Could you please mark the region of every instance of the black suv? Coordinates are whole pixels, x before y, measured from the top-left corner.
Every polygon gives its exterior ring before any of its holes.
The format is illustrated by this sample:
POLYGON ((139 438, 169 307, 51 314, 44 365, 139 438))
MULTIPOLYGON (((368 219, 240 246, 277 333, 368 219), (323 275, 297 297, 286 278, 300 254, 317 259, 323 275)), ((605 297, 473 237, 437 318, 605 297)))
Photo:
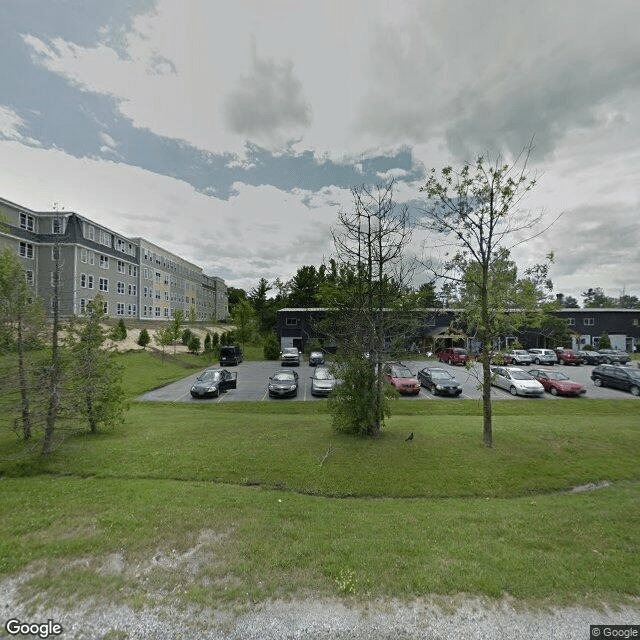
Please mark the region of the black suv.
POLYGON ((591 377, 596 386, 606 386, 629 391, 636 396, 640 395, 640 370, 616 365, 609 365, 603 364, 595 367, 591 373, 591 377))
POLYGON ((624 364, 628 363, 631 359, 627 353, 623 351, 611 349, 600 349, 598 353, 602 356, 602 362, 606 364, 617 363, 624 364))
POLYGON ((243 355, 242 351, 239 346, 233 345, 225 345, 220 348, 220 366, 222 367, 232 365, 237 365, 243 361, 243 355))

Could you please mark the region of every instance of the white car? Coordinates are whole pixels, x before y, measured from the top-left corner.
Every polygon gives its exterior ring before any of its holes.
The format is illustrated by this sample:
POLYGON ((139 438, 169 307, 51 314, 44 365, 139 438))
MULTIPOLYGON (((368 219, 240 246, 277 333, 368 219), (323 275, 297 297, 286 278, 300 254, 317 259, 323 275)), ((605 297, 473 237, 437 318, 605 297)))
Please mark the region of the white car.
POLYGON ((515 367, 505 367, 491 366, 492 380, 492 384, 508 391, 514 396, 518 395, 539 397, 544 395, 545 391, 543 385, 522 369, 515 367))
POLYGON ((535 348, 527 350, 532 357, 534 363, 538 365, 542 364, 553 365, 557 362, 557 358, 556 354, 553 350, 549 349, 535 348))
POLYGON ((512 364, 519 365, 523 364, 528 365, 532 364, 533 358, 531 354, 526 351, 522 349, 515 349, 505 353, 504 356, 504 364, 512 364))

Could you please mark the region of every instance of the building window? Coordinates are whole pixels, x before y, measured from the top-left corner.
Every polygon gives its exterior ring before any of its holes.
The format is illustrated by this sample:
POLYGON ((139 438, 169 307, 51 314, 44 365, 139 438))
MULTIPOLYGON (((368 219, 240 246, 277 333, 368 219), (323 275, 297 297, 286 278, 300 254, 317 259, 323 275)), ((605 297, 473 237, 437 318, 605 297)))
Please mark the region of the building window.
POLYGON ((126 272, 126 266, 124 261, 118 260, 117 263, 117 269, 119 273, 125 274, 126 272))
POLYGON ((20 227, 28 231, 34 231, 34 220, 33 216, 28 215, 24 213, 20 213, 20 227))
POLYGON ((101 291, 108 292, 108 279, 106 278, 100 278, 99 281, 99 290, 101 291))
POLYGON ((86 223, 84 223, 84 234, 86 238, 92 241, 96 240, 95 239, 95 230, 93 226, 86 223))
POLYGON ((90 274, 87 278, 87 288, 89 289, 93 289, 94 287, 94 276, 90 274))
POLYGON ((125 312, 125 304, 123 303, 117 303, 116 311, 116 315, 120 316, 124 316, 125 312))
POLYGON ((133 265, 129 265, 128 268, 128 272, 129 276, 132 276, 137 277, 138 273, 137 270, 137 266, 133 265))
POLYGON ((100 255, 100 267, 104 269, 108 269, 109 267, 109 257, 104 255, 100 255))
POLYGON ((81 248, 80 253, 80 259, 82 263, 86 263, 87 261, 87 251, 85 248, 81 248))
POLYGON ((592 317, 585 317, 583 320, 584 327, 585 326, 594 326, 594 318, 592 317))
POLYGON ((28 285, 33 285, 34 281, 33 271, 31 270, 27 270, 26 269, 25 274, 26 281, 28 285))
POLYGON ((54 261, 58 260, 60 255, 59 246, 54 244, 51 248, 51 260, 54 261))
POLYGON ((161 317, 160 308, 161 307, 155 307, 155 316, 157 317, 161 317))
POLYGON ((81 274, 80 277, 80 285, 82 288, 86 288, 87 284, 87 278, 86 274, 81 274))
POLYGON ((80 301, 80 313, 82 313, 84 314, 86 310, 86 300, 85 298, 81 298, 80 301))
POLYGON ((88 251, 88 264, 93 265, 95 264, 95 255, 93 251, 88 251))
POLYGON ((105 315, 108 315, 108 303, 109 302, 105 301, 103 303, 103 311, 105 315))
POLYGON ((169 317, 169 310, 170 309, 166 308, 164 310, 164 315, 165 317, 169 317))
POLYGON ((128 295, 137 295, 137 285, 133 284, 129 284, 128 287, 128 295))
POLYGON ((575 319, 574 317, 571 317, 567 318, 567 325, 570 326, 575 326, 576 324, 575 319))
POLYGON ((57 217, 52 219, 52 233, 58 235, 63 233, 63 227, 62 218, 57 217))
POLYGON ((117 293, 120 294, 124 294, 125 292, 125 286, 124 282, 118 281, 117 284, 117 293))
POLYGON ((285 320, 285 325, 288 326, 297 326, 298 324, 298 318, 287 317, 285 320))
POLYGON ((112 238, 111 234, 110 234, 105 231, 101 230, 100 233, 100 244, 105 245, 103 246, 111 247, 112 245, 112 238))
POLYGON ((33 244, 24 242, 21 241, 19 247, 19 255, 26 258, 33 259, 34 255, 33 248, 33 244))

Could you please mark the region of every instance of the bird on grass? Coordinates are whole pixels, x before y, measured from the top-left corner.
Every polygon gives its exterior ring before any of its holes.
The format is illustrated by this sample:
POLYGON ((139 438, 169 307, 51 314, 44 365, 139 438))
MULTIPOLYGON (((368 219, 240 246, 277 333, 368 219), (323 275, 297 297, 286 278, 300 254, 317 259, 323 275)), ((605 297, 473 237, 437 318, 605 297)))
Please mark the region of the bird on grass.
POLYGON ((412 441, 414 437, 414 433, 412 431, 409 436, 404 440, 407 441, 412 441))

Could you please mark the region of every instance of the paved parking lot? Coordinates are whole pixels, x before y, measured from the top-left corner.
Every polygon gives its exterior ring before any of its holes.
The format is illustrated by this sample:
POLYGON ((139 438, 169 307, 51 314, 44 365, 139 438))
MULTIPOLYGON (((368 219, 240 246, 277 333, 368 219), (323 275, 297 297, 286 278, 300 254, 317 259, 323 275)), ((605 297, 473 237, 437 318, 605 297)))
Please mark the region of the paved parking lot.
MULTIPOLYGON (((304 363, 297 368, 299 375, 299 389, 297 398, 281 399, 269 398, 267 391, 268 378, 281 368, 277 362, 252 361, 242 363, 236 367, 228 368, 238 374, 237 388, 230 390, 216 398, 194 400, 190 395, 190 388, 199 371, 179 381, 140 396, 137 400, 150 401, 194 402, 264 401, 279 402, 312 400, 321 402, 325 399, 312 396, 310 392, 310 378, 313 373, 313 368, 304 363)), ((574 366, 555 365, 554 367, 541 367, 560 370, 567 374, 572 380, 585 386, 587 393, 583 397, 605 399, 629 399, 640 400, 629 393, 614 389, 596 387, 590 377, 593 366, 588 365, 574 366)), ((468 371, 464 367, 440 364, 433 360, 413 360, 406 363, 414 374, 425 365, 440 366, 451 371, 463 386, 463 391, 459 398, 468 399, 481 399, 481 392, 478 388, 481 374, 481 367, 475 363, 472 370, 468 371)), ((457 400, 433 395, 423 387, 417 396, 404 396, 402 400, 411 401, 418 399, 452 402, 457 400)), ((506 399, 515 399, 509 392, 493 387, 492 396, 495 400, 506 399)), ((540 400, 562 401, 563 397, 555 397, 547 392, 540 400)), ((526 370, 535 367, 522 367, 526 370)))

